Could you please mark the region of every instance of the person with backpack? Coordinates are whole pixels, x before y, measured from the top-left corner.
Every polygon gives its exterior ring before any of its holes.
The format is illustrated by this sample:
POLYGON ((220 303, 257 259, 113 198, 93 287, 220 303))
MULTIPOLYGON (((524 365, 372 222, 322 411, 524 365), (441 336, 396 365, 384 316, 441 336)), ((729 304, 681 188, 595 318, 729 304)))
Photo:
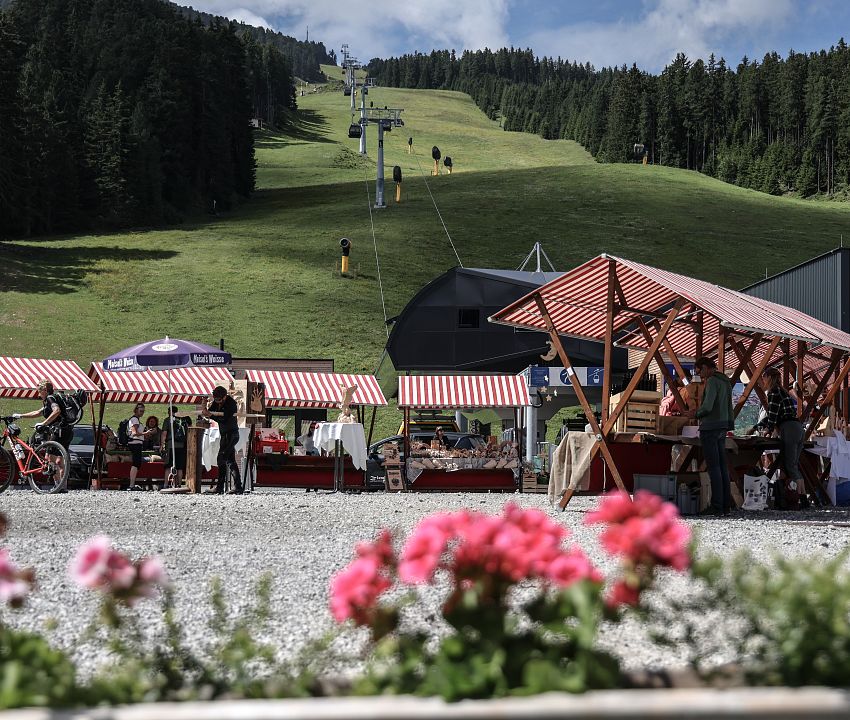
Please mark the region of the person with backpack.
POLYGON ((62 398, 55 390, 51 381, 45 378, 39 382, 38 389, 39 397, 43 404, 41 409, 25 413, 12 415, 15 419, 24 418, 33 418, 41 415, 46 419, 37 426, 42 432, 46 431, 68 451, 73 435, 73 425, 65 422, 65 406, 62 398))
POLYGON ((181 419, 176 418, 177 407, 172 405, 169 409, 168 414, 164 421, 161 431, 161 451, 166 470, 164 480, 167 484, 173 466, 178 487, 182 482, 186 465, 187 454, 186 443, 186 427, 181 419))
MULTIPOLYGON (((130 488, 137 488, 136 481, 139 469, 142 463, 142 453, 144 440, 152 431, 143 428, 141 418, 144 414, 146 406, 142 403, 138 403, 135 407, 131 417, 119 424, 119 442, 125 438, 120 437, 126 427, 126 445, 131 453, 130 488)), ((148 489, 153 490, 153 480, 148 479, 148 489)))

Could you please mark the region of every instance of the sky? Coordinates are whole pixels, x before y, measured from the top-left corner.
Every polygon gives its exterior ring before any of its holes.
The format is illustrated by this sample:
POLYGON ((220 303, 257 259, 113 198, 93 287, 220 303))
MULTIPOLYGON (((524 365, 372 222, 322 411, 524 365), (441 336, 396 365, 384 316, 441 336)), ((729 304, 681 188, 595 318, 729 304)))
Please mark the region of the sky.
POLYGON ((691 59, 706 58, 713 53, 735 67, 744 56, 760 60, 766 53, 774 50, 785 56, 790 49, 800 52, 827 49, 850 31, 850 2, 843 0, 412 0, 373 2, 330 0, 193 0, 195 9, 222 15, 254 25, 263 26, 303 40, 308 36, 340 54, 341 43, 347 43, 353 56, 365 64, 369 59, 442 49, 469 50, 510 46, 532 49, 537 56, 559 57, 601 67, 636 63, 642 69, 657 73, 680 51, 691 59))

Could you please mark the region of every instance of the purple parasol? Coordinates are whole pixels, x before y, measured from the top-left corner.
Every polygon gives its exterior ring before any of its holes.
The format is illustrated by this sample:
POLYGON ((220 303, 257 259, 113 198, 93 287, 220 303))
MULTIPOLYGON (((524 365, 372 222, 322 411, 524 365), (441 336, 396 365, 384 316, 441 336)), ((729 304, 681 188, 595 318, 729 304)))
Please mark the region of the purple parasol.
MULTIPOLYGON (((199 366, 203 367, 231 365, 232 359, 230 354, 212 346, 188 340, 166 338, 143 343, 126 349, 103 360, 103 368, 108 371, 128 372, 152 370, 168 370, 169 397, 171 394, 171 369, 185 367, 199 366)), ((172 476, 175 471, 176 461, 176 449, 172 441, 172 476)), ((169 431, 173 439, 174 415, 169 411, 170 426, 169 431)))
POLYGON ((231 354, 205 344, 187 340, 166 338, 140 344, 124 350, 103 360, 103 368, 108 371, 129 371, 162 370, 173 368, 195 366, 223 366, 231 364, 231 354))

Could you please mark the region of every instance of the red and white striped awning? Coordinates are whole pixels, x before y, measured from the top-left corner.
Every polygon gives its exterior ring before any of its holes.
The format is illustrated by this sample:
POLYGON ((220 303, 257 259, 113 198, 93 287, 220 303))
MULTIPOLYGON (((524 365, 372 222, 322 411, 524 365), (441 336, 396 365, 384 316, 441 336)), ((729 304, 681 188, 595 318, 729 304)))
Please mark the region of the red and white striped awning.
POLYGON ((417 408, 457 408, 461 409, 511 407, 523 407, 531 404, 525 380, 522 376, 512 375, 462 375, 456 376, 429 375, 425 376, 399 376, 398 406, 417 408))
POLYGON ((351 405, 384 406, 388 404, 374 376, 336 373, 303 372, 293 371, 269 371, 249 369, 246 371, 249 381, 263 383, 265 387, 266 407, 330 408, 339 407, 342 399, 342 387, 357 386, 351 405))
POLYGON ((38 398, 37 385, 44 379, 49 380, 56 390, 72 390, 83 389, 91 393, 96 393, 98 389, 75 362, 68 360, 53 360, 0 356, 0 397, 25 399, 38 398))
MULTIPOLYGON (((679 312, 679 320, 669 330, 668 339, 679 357, 695 357, 698 348, 696 328, 693 321, 696 311, 703 311, 703 338, 718 338, 719 325, 745 333, 760 333, 768 337, 780 337, 813 345, 825 345, 850 351, 850 335, 825 324, 799 311, 703 281, 612 256, 601 255, 533 291, 492 316, 489 321, 517 327, 547 330, 534 298, 539 293, 546 305, 558 334, 597 341, 604 341, 608 290, 609 262, 613 262, 616 276, 625 297, 615 297, 616 304, 626 307, 619 310, 614 327, 615 341, 621 346, 646 349, 648 345, 643 335, 634 329, 634 319, 652 313, 665 313, 680 297, 691 304, 679 312)), ((707 345, 702 349, 709 354, 714 348, 707 345)))
POLYGON ((224 367, 192 367, 176 368, 171 370, 171 395, 169 395, 169 371, 135 371, 131 372, 105 371, 99 363, 92 363, 89 370, 89 376, 104 389, 106 401, 124 403, 147 403, 162 404, 170 402, 183 404, 200 402, 204 398, 210 395, 217 384, 228 388, 233 378, 224 367))

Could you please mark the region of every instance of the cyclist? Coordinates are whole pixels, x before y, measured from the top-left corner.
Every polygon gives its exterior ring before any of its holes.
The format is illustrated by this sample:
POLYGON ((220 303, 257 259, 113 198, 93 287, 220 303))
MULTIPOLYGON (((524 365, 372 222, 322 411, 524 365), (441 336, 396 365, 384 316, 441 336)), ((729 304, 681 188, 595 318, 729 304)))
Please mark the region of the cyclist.
MULTIPOLYGON (((54 386, 50 380, 42 379, 39 383, 37 388, 42 405, 41 409, 25 413, 17 413, 13 414, 14 419, 25 418, 33 418, 41 415, 45 418, 44 422, 36 425, 36 430, 59 443, 67 452, 73 437, 74 427, 65 423, 62 411, 62 407, 55 396, 54 386)), ((61 472, 64 472, 63 464, 65 459, 60 456, 56 456, 55 461, 61 472)))
POLYGON ((46 379, 42 379, 37 388, 39 397, 43 404, 41 409, 21 414, 17 413, 12 416, 16 419, 23 418, 33 418, 41 415, 46 419, 39 424, 35 427, 42 432, 47 431, 48 435, 68 450, 73 436, 73 427, 65 423, 62 414, 62 407, 56 399, 53 383, 46 379))

